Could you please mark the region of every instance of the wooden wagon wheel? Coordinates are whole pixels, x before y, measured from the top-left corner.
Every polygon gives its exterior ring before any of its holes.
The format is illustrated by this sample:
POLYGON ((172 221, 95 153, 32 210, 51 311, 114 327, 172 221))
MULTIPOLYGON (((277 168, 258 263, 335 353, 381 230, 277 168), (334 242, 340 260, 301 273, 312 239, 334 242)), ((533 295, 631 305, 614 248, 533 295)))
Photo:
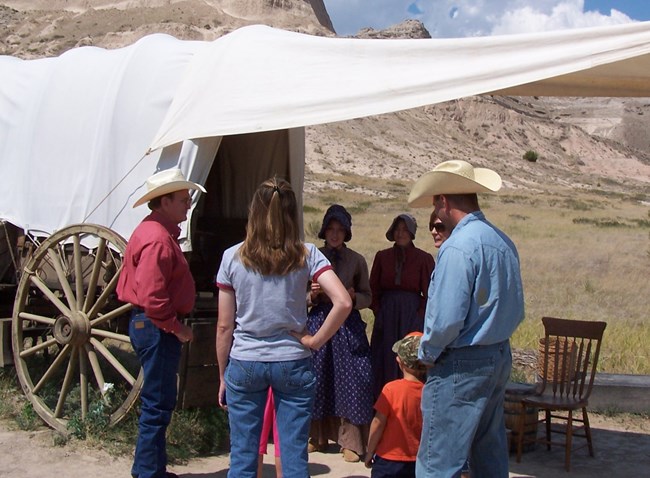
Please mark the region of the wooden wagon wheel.
POLYGON ((41 418, 55 429, 66 432, 70 419, 86 419, 90 413, 104 417, 112 426, 125 416, 137 398, 142 384, 142 375, 137 357, 130 343, 128 328, 131 305, 118 302, 114 293, 122 266, 122 258, 127 242, 113 231, 103 226, 88 224, 80 224, 64 228, 42 242, 24 268, 15 299, 12 326, 12 337, 16 371, 24 392, 41 418))

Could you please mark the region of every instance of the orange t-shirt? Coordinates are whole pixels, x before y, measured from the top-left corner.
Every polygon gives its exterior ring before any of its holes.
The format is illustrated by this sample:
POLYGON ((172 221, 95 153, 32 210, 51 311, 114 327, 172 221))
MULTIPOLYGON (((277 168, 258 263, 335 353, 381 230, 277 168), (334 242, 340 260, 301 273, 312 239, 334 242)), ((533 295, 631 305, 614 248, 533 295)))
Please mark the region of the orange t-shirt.
POLYGON ((423 383, 400 379, 389 382, 385 385, 373 408, 387 417, 386 424, 381 438, 374 453, 382 458, 397 461, 416 461, 422 428, 421 400, 423 383))

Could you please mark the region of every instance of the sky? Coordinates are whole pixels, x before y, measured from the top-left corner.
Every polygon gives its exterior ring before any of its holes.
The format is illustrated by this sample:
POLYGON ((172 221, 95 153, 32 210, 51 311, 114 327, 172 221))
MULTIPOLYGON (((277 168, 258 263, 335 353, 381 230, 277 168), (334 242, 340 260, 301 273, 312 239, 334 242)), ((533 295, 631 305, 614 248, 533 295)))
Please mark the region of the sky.
POLYGON ((497 35, 609 25, 650 20, 650 1, 646 0, 324 0, 327 9, 337 34, 341 36, 353 35, 363 28, 383 29, 408 19, 420 20, 432 36, 442 38, 497 35))

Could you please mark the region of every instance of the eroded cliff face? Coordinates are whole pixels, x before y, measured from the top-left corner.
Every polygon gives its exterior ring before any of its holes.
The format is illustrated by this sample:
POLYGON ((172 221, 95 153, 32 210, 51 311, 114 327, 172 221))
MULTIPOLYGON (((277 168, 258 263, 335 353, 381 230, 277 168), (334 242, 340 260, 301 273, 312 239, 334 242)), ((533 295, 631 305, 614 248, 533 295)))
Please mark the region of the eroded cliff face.
POLYGON ((155 33, 166 33, 181 39, 194 40, 212 40, 243 26, 254 24, 264 24, 283 29, 324 36, 334 35, 333 27, 322 0, 128 0, 120 1, 98 0, 2 0, 0 4, 0 54, 12 55, 24 58, 37 58, 45 56, 55 56, 71 48, 89 45, 111 48, 125 46, 148 34, 155 33))

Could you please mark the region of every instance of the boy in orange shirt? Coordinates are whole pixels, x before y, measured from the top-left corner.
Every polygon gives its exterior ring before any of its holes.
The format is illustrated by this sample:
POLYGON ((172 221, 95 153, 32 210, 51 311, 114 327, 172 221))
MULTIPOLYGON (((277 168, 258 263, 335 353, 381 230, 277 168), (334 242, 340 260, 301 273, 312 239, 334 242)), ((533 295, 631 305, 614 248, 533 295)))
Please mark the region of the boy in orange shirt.
POLYGON ((376 413, 371 423, 365 465, 372 468, 371 478, 415 478, 415 465, 420 439, 422 427, 421 399, 425 369, 417 358, 422 332, 412 332, 394 344, 392 349, 397 355, 396 359, 405 378, 392 381, 386 384, 374 406, 376 413))

